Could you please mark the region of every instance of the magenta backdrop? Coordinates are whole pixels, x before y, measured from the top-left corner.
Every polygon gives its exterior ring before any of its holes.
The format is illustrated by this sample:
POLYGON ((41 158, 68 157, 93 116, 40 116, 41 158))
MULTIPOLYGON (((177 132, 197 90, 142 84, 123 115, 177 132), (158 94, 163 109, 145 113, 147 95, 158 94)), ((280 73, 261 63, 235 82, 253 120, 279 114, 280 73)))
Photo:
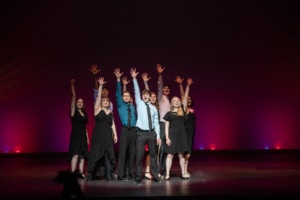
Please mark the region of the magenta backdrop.
MULTIPOLYGON (((148 72, 152 78, 149 83, 152 90, 157 91, 157 75, 154 64, 159 63, 165 66, 164 81, 172 86, 172 96, 179 94, 179 89, 174 80, 177 75, 194 80, 190 93, 195 102, 196 122, 195 150, 286 149, 300 149, 299 123, 300 119, 300 56, 299 24, 300 14, 297 9, 300 5, 293 1, 185 1, 173 0, 129 3, 125 1, 119 3, 96 1, 0 1, 0 43, 0 101, 1 105, 0 120, 0 153, 63 152, 67 152, 71 128, 70 120, 68 116, 70 104, 70 91, 69 80, 75 77, 77 94, 85 99, 89 116, 88 130, 91 137, 94 123, 93 114, 92 77, 88 69, 92 64, 97 64, 106 80, 112 102, 115 104, 115 78, 113 74, 114 68, 118 67, 129 77, 129 67, 136 67, 139 72, 148 72)), ((115 106, 114 113, 118 130, 120 130, 120 120, 115 106)), ((129 89, 133 92, 131 83, 129 89)))

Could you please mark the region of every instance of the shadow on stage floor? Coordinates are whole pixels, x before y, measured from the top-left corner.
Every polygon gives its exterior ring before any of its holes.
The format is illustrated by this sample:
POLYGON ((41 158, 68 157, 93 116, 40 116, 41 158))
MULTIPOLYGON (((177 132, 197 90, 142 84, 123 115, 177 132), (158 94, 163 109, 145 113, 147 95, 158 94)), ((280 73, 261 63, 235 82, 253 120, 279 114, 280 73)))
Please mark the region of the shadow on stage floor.
MULTIPOLYGON (((172 170, 177 173, 168 181, 163 180, 159 183, 144 179, 141 184, 136 184, 132 181, 126 182, 122 182, 115 180, 108 182, 104 179, 101 179, 88 182, 84 179, 76 179, 78 189, 86 199, 163 199, 169 199, 173 198, 180 199, 223 199, 263 199, 267 198, 294 199, 299 199, 300 195, 299 189, 300 181, 300 150, 274 150, 260 151, 255 150, 251 151, 202 151, 196 152, 191 158, 189 170, 192 176, 187 180, 180 179, 180 170, 177 157, 174 157, 172 170)), ((0 154, 0 195, 2 199, 60 199, 64 188, 63 184, 59 184, 54 181, 60 171, 66 171, 69 167, 65 153, 37 153, 35 154, 0 154)), ((77 185, 71 185, 73 189, 77 185)))

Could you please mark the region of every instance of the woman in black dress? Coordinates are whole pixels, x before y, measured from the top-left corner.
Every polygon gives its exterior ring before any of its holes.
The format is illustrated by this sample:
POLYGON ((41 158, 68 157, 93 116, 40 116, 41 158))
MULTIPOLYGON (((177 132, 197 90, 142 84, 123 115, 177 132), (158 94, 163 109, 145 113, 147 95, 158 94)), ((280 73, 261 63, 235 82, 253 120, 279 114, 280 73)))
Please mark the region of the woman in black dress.
POLYGON ((76 101, 75 83, 75 80, 73 79, 70 81, 71 85, 71 91, 72 95, 71 104, 70 116, 72 125, 72 131, 71 131, 69 147, 68 154, 68 160, 71 161, 71 171, 72 173, 76 171, 77 166, 78 164, 79 171, 79 175, 83 178, 85 177, 83 169, 84 169, 84 160, 87 159, 88 153, 88 135, 86 127, 86 125, 88 121, 87 113, 86 112, 84 103, 82 98, 78 98, 76 101))
POLYGON ((171 101, 171 111, 167 112, 164 117, 165 121, 166 144, 165 152, 167 153, 166 164, 166 173, 165 180, 170 180, 170 172, 174 155, 174 154, 178 154, 181 171, 181 179, 189 179, 185 172, 185 165, 184 152, 188 151, 189 147, 187 137, 186 127, 185 124, 186 118, 185 114, 187 105, 187 99, 189 91, 190 86, 192 83, 192 79, 188 79, 183 101, 183 103, 179 97, 173 97, 171 101))
POLYGON ((110 102, 109 98, 105 97, 101 97, 102 88, 105 83, 104 78, 99 78, 98 80, 99 84, 98 93, 94 107, 95 126, 92 133, 91 145, 91 149, 89 157, 88 168, 89 173, 88 177, 88 181, 93 180, 98 173, 99 175, 100 167, 104 165, 105 167, 105 173, 107 181, 111 181, 112 177, 111 175, 113 171, 112 166, 116 164, 114 163, 115 160, 114 143, 116 143, 118 139, 117 138, 116 129, 114 121, 113 115, 110 108, 110 102))
POLYGON ((193 147, 195 134, 195 122, 196 118, 194 109, 192 108, 193 106, 193 100, 189 95, 187 101, 186 121, 187 137, 188 141, 189 149, 186 153, 185 151, 184 159, 185 157, 185 173, 188 178, 191 176, 189 172, 188 171, 188 165, 190 157, 193 151, 193 147))
MULTIPOLYGON (((186 122, 185 122, 187 134, 187 139, 189 148, 188 151, 186 151, 184 155, 185 161, 185 168, 184 170, 187 177, 190 178, 191 175, 190 174, 188 171, 188 165, 190 157, 193 151, 193 147, 195 134, 195 119, 196 121, 195 113, 193 107, 194 103, 192 98, 189 95, 187 98, 186 118, 186 122)), ((182 84, 182 83, 184 79, 179 76, 177 76, 175 80, 179 85, 180 89, 180 93, 182 97, 182 101, 184 97, 184 90, 182 84)))

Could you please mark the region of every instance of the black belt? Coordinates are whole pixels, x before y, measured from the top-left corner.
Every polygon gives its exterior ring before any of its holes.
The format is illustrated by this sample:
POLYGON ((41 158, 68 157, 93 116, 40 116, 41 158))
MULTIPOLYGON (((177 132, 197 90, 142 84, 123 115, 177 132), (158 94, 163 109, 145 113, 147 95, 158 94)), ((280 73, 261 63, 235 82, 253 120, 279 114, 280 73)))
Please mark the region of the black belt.
POLYGON ((151 132, 155 130, 153 129, 149 130, 145 130, 138 128, 136 129, 140 132, 151 132))

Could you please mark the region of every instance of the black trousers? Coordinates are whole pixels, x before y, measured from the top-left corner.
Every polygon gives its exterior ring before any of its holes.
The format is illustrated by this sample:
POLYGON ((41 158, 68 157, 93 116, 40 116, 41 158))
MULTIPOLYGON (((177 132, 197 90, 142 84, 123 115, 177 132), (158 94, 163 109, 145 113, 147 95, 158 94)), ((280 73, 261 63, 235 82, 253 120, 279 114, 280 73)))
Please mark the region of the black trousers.
POLYGON ((150 158, 151 168, 152 175, 156 178, 158 178, 158 174, 157 155, 157 144, 156 133, 153 131, 140 131, 138 128, 137 132, 136 149, 136 178, 138 179, 142 179, 142 166, 144 157, 145 149, 145 144, 148 144, 150 158))
POLYGON ((128 162, 128 166, 129 176, 134 177, 135 158, 136 150, 136 128, 132 128, 122 127, 121 133, 120 134, 119 145, 118 164, 118 176, 122 179, 125 175, 125 171, 127 162, 128 162))
POLYGON ((160 122, 160 131, 161 145, 159 153, 159 162, 158 164, 159 170, 163 176, 164 174, 165 176, 166 166, 166 160, 167 154, 164 152, 166 144, 165 129, 165 124, 164 122, 160 122))

